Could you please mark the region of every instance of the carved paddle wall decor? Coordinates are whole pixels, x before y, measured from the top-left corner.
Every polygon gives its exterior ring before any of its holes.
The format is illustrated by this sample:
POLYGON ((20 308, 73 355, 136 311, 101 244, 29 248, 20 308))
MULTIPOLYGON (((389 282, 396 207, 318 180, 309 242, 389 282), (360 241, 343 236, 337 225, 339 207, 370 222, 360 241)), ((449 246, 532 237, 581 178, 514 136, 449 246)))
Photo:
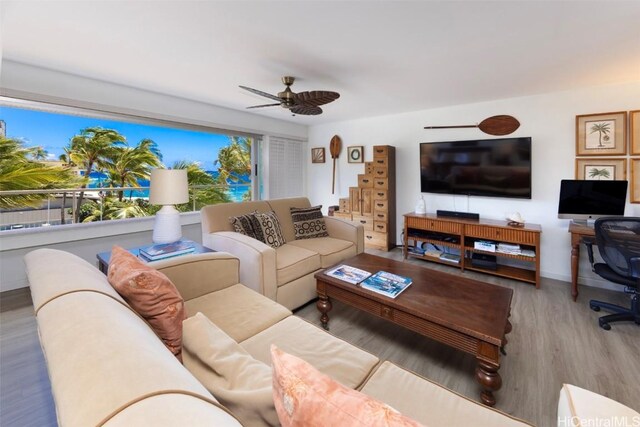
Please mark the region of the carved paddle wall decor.
POLYGON ((465 125, 443 126, 427 126, 423 129, 438 129, 461 128, 472 128, 477 127, 482 131, 490 135, 501 136, 510 134, 519 128, 520 124, 518 120, 511 116, 507 115, 498 115, 490 117, 475 125, 465 125))

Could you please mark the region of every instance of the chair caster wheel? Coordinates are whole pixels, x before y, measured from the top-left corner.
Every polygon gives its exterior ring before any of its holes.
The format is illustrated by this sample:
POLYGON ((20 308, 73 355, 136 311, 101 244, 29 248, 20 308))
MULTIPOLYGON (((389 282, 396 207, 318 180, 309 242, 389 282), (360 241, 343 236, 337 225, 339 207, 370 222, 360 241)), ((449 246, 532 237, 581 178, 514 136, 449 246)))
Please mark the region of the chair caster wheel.
POLYGON ((590 304, 590 308, 594 311, 598 312, 602 309, 599 306, 591 305, 590 304))
POLYGON ((610 330, 611 328, 610 324, 606 323, 600 323, 600 327, 604 329, 605 330, 610 330))

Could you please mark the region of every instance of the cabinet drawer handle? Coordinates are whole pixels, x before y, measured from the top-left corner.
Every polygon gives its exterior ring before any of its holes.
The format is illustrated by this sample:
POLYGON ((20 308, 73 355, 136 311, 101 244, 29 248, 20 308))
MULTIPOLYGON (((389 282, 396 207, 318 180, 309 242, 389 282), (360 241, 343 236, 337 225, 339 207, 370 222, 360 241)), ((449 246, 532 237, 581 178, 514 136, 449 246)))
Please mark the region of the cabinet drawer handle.
POLYGON ((381 229, 384 227, 382 225, 378 225, 377 228, 381 229))
POLYGON ((377 195, 380 196, 384 196, 384 193, 380 192, 378 192, 377 195))
POLYGON ((384 183, 385 182, 381 181, 376 182, 379 184, 377 185, 384 185, 384 183))
POLYGON ((368 236, 367 234, 366 238, 368 239, 372 239, 372 236, 368 236))
POLYGON ((381 214, 376 215, 380 218, 383 218, 385 216, 381 214))
POLYGON ((382 164, 385 162, 382 160, 377 160, 377 163, 382 164))
POLYGON ((363 179, 363 183, 367 183, 370 181, 367 179, 363 179))
POLYGON ((377 206, 379 207, 383 207, 384 205, 385 204, 378 203, 377 206))
POLYGON ((361 220, 359 221, 363 224, 366 224, 367 221, 365 220, 361 220))
POLYGON ((377 174, 380 175, 381 175, 385 173, 382 171, 377 171, 377 174))

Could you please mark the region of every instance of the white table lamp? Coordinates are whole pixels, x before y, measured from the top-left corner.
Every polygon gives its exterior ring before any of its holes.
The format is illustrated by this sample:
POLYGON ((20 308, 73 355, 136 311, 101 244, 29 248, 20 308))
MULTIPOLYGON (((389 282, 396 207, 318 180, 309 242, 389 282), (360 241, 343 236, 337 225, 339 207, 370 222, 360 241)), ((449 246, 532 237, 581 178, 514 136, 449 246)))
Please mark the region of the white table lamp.
POLYGON ((189 201, 187 171, 183 169, 152 169, 150 179, 150 190, 149 203, 157 205, 162 205, 162 208, 156 213, 152 239, 155 244, 169 243, 177 241, 182 237, 180 219, 179 213, 173 205, 186 203, 189 201))

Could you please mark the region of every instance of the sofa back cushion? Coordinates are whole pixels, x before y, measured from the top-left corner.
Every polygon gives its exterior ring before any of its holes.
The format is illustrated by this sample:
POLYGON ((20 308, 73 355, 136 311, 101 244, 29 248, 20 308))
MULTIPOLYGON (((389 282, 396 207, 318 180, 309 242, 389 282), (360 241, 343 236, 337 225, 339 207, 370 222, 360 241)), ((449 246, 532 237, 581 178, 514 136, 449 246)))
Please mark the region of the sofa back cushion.
POLYGON ((108 279, 110 283, 127 302, 134 309, 147 321, 172 353, 181 361, 182 343, 182 322, 185 317, 184 301, 174 285, 164 274, 150 267, 126 250, 117 246, 113 246, 108 272, 108 279))
POLYGON ((261 233, 265 243, 273 248, 277 248, 284 245, 286 243, 278 216, 273 212, 260 213, 256 213, 255 216, 259 225, 261 233))
POLYGON ((297 198, 290 198, 269 200, 268 203, 273 211, 275 212, 278 217, 284 238, 287 243, 295 240, 295 235, 293 221, 291 215, 290 208, 294 207, 297 208, 309 208, 311 205, 307 197, 299 197, 297 198))
POLYGON ((247 202, 238 202, 207 205, 201 209, 201 218, 202 232, 205 234, 221 231, 235 231, 229 219, 241 215, 249 214, 255 211, 262 212, 267 212, 272 210, 267 201, 249 201, 247 202))

